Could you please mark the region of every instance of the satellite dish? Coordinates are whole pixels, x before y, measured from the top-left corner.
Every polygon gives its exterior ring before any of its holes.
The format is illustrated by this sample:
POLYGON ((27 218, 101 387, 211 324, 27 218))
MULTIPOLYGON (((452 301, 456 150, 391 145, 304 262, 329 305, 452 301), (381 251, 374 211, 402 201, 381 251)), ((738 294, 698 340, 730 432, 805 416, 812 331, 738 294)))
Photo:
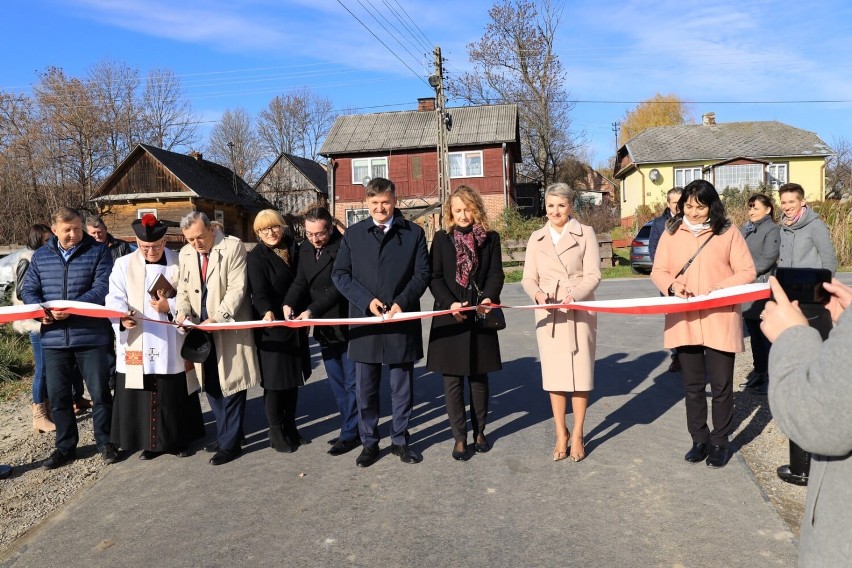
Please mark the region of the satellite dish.
POLYGON ((362 180, 362 185, 365 187, 367 187, 372 178, 369 176, 365 176, 362 180))

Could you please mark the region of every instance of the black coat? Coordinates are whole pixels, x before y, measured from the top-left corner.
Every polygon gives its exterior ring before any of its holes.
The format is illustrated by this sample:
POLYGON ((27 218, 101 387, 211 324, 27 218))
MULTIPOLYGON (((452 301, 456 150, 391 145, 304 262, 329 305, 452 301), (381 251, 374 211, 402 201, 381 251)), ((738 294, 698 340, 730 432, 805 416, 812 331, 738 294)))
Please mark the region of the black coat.
MULTIPOLYGON (((332 281, 332 270, 342 239, 341 233, 335 227, 328 242, 321 252, 318 260, 316 256, 316 249, 307 239, 300 245, 296 276, 286 295, 285 304, 291 306, 297 314, 306 309, 310 310, 312 318, 333 319, 348 317, 349 301, 337 290, 332 281)), ((342 349, 348 341, 348 326, 315 326, 313 336, 324 347, 338 346, 342 349)))
MULTIPOLYGON (((310 373, 310 364, 305 360, 308 353, 306 330, 282 327, 267 327, 255 329, 255 339, 261 371, 261 381, 264 389, 281 390, 301 386, 310 373)), ((297 258, 297 248, 294 242, 288 238, 287 247, 290 254, 291 262, 290 267, 273 251, 262 243, 258 243, 247 255, 248 288, 251 298, 255 319, 260 319, 268 311, 272 312, 276 320, 283 320, 283 308, 285 296, 295 278, 297 258)))
MULTIPOLYGON (((394 221, 385 235, 381 233, 370 217, 348 228, 343 237, 331 276, 336 287, 350 302, 349 317, 363 317, 372 316, 369 310, 370 302, 376 297, 389 307, 396 303, 406 312, 420 311, 420 298, 428 286, 430 275, 425 235, 423 229, 413 222, 404 219, 398 209, 394 211, 394 221)), ((349 357, 356 362, 392 364, 413 362, 423 357, 421 322, 415 320, 398 323, 350 326, 349 357)))
MULTIPOLYGON (((469 310, 466 321, 457 322, 451 314, 432 318, 427 360, 427 369, 449 375, 467 376, 500 370, 502 366, 497 332, 493 330, 482 330, 474 326, 475 312, 469 310)), ((438 231, 433 239, 430 255, 432 274, 430 289, 435 299, 434 310, 450 309, 452 303, 469 301, 472 306, 478 301, 476 290, 471 284, 466 290, 456 282, 456 253, 451 232, 438 231)), ((489 231, 482 247, 477 249, 479 265, 471 279, 482 292, 482 298, 490 298, 493 303, 499 303, 504 280, 499 234, 489 231)))

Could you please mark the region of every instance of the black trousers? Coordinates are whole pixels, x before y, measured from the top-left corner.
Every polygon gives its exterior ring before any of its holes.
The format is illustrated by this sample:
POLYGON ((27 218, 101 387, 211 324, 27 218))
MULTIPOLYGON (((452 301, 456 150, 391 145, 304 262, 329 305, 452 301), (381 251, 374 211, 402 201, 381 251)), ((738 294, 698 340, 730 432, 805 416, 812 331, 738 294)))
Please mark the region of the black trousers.
POLYGON ((282 390, 274 390, 264 389, 264 404, 265 412, 270 428, 281 427, 284 433, 292 437, 296 435, 294 441, 298 440, 296 425, 296 410, 298 398, 298 386, 293 388, 282 390))
POLYGON ((735 354, 717 350, 700 345, 678 347, 678 351, 685 392, 685 400, 688 430, 694 443, 705 443, 709 442, 713 445, 726 446, 732 428, 733 410, 733 375, 735 354), (708 378, 711 385, 713 430, 708 431, 707 420, 706 382, 708 378))
MULTIPOLYGON (((464 391, 465 376, 444 375, 443 379, 447 412, 453 437, 456 441, 465 440, 467 436, 464 391)), ((470 376, 468 380, 470 389, 470 414, 471 426, 474 437, 484 432, 488 410, 489 390, 488 378, 486 374, 470 376)))

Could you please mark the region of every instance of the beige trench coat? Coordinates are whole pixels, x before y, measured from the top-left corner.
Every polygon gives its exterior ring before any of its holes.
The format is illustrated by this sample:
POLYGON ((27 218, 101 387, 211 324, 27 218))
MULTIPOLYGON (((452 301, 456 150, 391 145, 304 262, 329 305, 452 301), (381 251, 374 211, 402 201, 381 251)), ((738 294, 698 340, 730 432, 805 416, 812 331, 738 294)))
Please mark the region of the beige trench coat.
MULTIPOLYGON (((730 224, 728 228, 716 236, 704 247, 684 274, 677 278, 678 282, 683 283, 696 295, 709 294, 714 286, 722 288, 752 283, 756 276, 755 265, 745 240, 737 228, 730 224)), ((691 345, 701 345, 725 352, 735 353, 744 351, 743 326, 740 305, 703 310, 666 314, 665 320, 664 347, 669 348, 691 345)), ((675 276, 711 234, 709 228, 696 236, 681 223, 677 224, 668 224, 659 242, 651 275, 652 281, 664 295, 675 281, 675 276)))
MULTIPOLYGON (((558 282, 559 286, 557 297, 560 301, 569 295, 576 301, 594 301, 594 292, 601 280, 599 248, 596 237, 592 228, 572 219, 566 225, 555 247, 552 242, 549 223, 532 234, 527 245, 522 284, 525 291, 534 302, 536 292, 543 291, 553 297, 558 282)), ((593 389, 597 318, 595 313, 579 310, 535 310, 536 334, 542 370, 543 390, 560 392, 589 391, 593 389)))
MULTIPOLYGON (((219 322, 249 321, 253 318, 247 291, 246 268, 246 252, 243 243, 238 239, 224 236, 217 232, 208 262, 206 307, 209 316, 219 322)), ((224 395, 228 396, 247 389, 258 384, 259 370, 252 330, 213 331, 214 344, 217 354, 220 387, 224 395)), ((197 251, 190 245, 185 245, 179 253, 179 271, 176 307, 176 321, 181 322, 187 317, 195 323, 200 323, 201 305, 200 269, 197 251)), ((196 373, 204 385, 203 364, 195 364, 196 373)))

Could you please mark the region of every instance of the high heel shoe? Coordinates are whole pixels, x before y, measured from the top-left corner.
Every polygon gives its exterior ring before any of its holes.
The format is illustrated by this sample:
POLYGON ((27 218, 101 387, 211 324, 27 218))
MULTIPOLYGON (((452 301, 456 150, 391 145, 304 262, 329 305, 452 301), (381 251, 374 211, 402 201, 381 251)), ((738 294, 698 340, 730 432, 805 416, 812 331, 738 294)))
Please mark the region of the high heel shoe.
POLYGON ((553 461, 560 461, 566 459, 568 456, 568 446, 570 439, 570 435, 566 430, 566 437, 564 445, 560 445, 558 439, 553 454, 553 461))
POLYGON ((575 443, 572 443, 570 457, 573 462, 579 462, 583 460, 586 455, 584 449, 584 443, 583 439, 575 437, 574 440, 575 443), (575 451, 574 447, 576 443, 579 447, 579 451, 575 451))

